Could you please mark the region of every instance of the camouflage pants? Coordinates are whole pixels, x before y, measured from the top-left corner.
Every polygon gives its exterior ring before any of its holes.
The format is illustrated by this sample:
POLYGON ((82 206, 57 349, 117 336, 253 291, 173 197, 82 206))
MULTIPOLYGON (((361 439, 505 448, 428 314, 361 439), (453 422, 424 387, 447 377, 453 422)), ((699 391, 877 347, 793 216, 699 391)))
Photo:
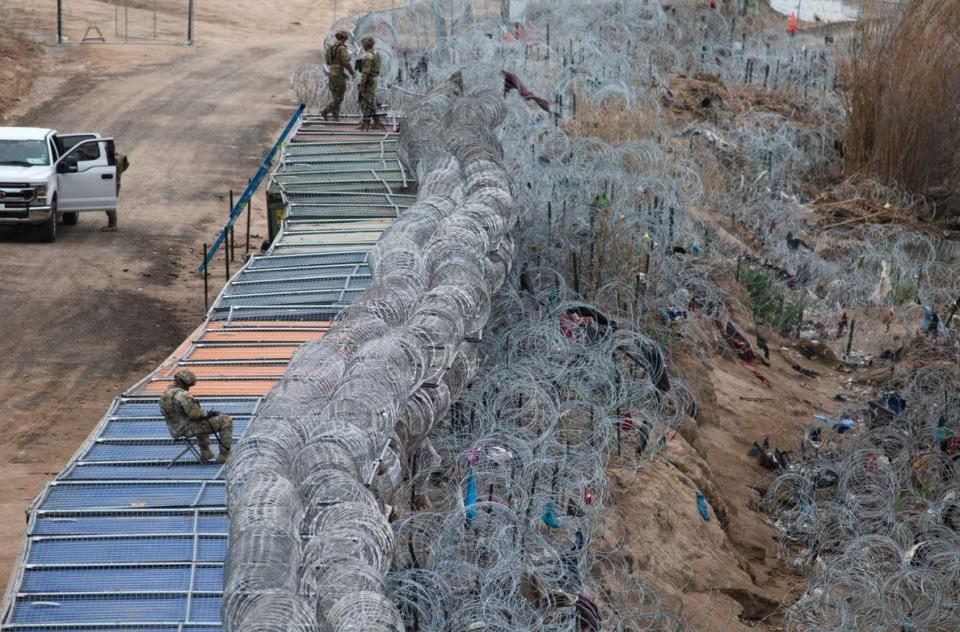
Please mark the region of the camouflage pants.
POLYGON ((374 77, 368 79, 365 92, 362 96, 361 106, 365 121, 374 116, 377 110, 377 98, 376 94, 377 88, 377 79, 374 77))
POLYGON ((219 436, 221 451, 229 451, 232 443, 232 435, 233 429, 232 418, 226 414, 219 414, 207 420, 195 421, 189 421, 170 428, 171 434, 175 439, 190 437, 196 439, 201 449, 210 449, 210 434, 215 431, 219 436))
POLYGON ((331 100, 320 112, 324 115, 331 114, 335 119, 339 119, 340 112, 346 89, 346 77, 341 73, 339 74, 330 74, 328 85, 332 96, 331 100))

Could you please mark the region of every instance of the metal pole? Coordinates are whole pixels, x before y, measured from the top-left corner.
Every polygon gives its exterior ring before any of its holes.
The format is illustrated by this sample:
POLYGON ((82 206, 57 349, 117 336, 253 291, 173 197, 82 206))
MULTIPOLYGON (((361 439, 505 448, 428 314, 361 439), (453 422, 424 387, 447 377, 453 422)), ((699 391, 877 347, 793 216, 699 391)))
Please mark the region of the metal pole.
MULTIPOLYGON (((231 261, 235 260, 234 254, 235 246, 233 239, 233 225, 231 224, 229 228, 230 232, 228 236, 229 237, 229 241, 227 245, 228 254, 231 261)), ((229 192, 229 206, 228 217, 231 216, 234 208, 234 192, 231 188, 229 192)))
MULTIPOLYGON (((229 245, 228 241, 227 246, 224 250, 225 250, 225 278, 228 282, 230 278, 230 264, 229 245)), ((230 230, 228 228, 224 230, 230 230)))
POLYGON ((857 320, 853 319, 850 324, 850 328, 848 334, 848 339, 846 349, 846 354, 848 357, 851 351, 852 340, 854 332, 856 321, 857 320))
POLYGON ((57 43, 62 45, 63 41, 62 18, 62 0, 57 0, 57 43))
POLYGON ((576 252, 571 252, 572 265, 573 271, 574 289, 579 295, 580 291, 580 284, 577 254, 576 252))
POLYGON ((231 225, 229 229, 230 233, 230 242, 229 246, 230 256, 230 261, 233 262, 235 261, 235 236, 234 225, 231 225))
POLYGON ((247 210, 245 244, 245 255, 249 254, 250 250, 250 239, 251 225, 252 203, 252 197, 248 201, 247 206, 247 210))
MULTIPOLYGON (((208 267, 205 263, 203 273, 204 297, 204 314, 206 314, 208 310, 208 299, 209 295, 208 282, 208 267)), ((207 260, 208 247, 207 243, 203 243, 203 248, 204 262, 208 261, 207 260)))
POLYGON ((193 29, 194 7, 194 0, 188 0, 188 13, 187 36, 187 44, 193 44, 193 29))
POLYGON ((129 0, 125 0, 124 7, 124 41, 127 42, 129 38, 128 18, 129 10, 129 0))

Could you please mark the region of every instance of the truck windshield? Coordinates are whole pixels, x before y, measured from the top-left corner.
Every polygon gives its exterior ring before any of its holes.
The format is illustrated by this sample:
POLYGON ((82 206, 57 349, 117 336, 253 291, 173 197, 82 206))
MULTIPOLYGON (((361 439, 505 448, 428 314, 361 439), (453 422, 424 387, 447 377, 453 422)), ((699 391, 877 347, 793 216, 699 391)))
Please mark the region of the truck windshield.
POLYGON ((0 139, 0 166, 40 166, 49 164, 49 157, 48 146, 45 140, 18 140, 0 139))

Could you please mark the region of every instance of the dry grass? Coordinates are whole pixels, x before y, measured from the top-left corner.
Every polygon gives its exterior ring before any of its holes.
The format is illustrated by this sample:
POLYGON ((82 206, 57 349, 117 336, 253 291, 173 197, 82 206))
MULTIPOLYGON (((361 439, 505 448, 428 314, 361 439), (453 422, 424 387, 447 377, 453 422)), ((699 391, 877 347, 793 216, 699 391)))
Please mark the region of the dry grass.
POLYGON ((646 107, 637 107, 627 108, 621 103, 610 102, 598 107, 585 103, 578 103, 575 118, 569 118, 561 124, 566 134, 573 136, 596 138, 609 143, 617 143, 644 138, 652 138, 661 125, 658 121, 656 112, 646 107))
POLYGON ((848 65, 846 104, 848 123, 846 142, 848 172, 861 174, 923 194, 939 186, 955 192, 960 180, 960 1, 909 0, 899 21, 873 21, 861 26, 858 37, 859 46, 848 65))

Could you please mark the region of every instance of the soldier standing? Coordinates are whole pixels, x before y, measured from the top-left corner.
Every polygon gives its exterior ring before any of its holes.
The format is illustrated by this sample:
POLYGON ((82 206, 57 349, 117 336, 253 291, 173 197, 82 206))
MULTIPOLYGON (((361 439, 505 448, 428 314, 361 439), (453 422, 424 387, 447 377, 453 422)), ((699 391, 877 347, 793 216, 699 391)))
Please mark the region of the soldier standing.
POLYGON ((160 400, 160 406, 172 438, 177 439, 196 437, 200 448, 200 459, 203 464, 214 458, 210 448, 210 433, 218 433, 220 446, 217 463, 224 463, 228 459, 232 440, 232 418, 228 415, 213 411, 204 412, 198 401, 188 393, 191 386, 196 385, 196 377, 190 369, 182 369, 175 374, 174 383, 165 390, 160 400))
POLYGON ((376 120, 377 108, 376 92, 377 88, 377 78, 380 74, 381 64, 380 54, 374 50, 375 39, 371 36, 366 36, 361 39, 361 43, 364 49, 364 53, 360 61, 361 78, 359 88, 363 116, 361 128, 368 130, 371 118, 376 120))
MULTIPOLYGON (((113 161, 116 167, 116 194, 119 202, 121 178, 122 174, 126 171, 129 166, 129 161, 126 155, 114 152, 114 157, 113 161)), ((108 219, 108 224, 99 229, 103 232, 114 232, 118 231, 117 218, 117 210, 105 211, 108 219)))
POLYGON ((325 61, 329 69, 328 84, 332 97, 330 102, 321 110, 320 115, 326 120, 328 115, 332 114, 334 120, 339 120, 340 111, 346 89, 346 73, 350 73, 351 79, 355 76, 346 42, 349 38, 349 32, 345 30, 339 30, 335 35, 336 41, 327 48, 325 56, 325 61))

